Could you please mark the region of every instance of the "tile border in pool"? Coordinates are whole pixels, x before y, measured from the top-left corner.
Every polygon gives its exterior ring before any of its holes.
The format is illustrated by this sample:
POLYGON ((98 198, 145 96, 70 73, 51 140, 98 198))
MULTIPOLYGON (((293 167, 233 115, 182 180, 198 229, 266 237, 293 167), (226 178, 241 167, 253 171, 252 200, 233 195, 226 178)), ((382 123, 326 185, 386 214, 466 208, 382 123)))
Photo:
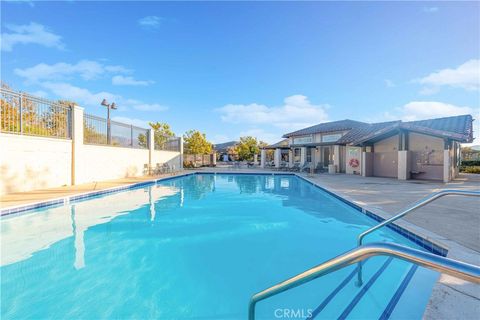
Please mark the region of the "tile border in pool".
MULTIPOLYGON (((98 196, 134 189, 140 187, 154 184, 160 182, 179 178, 191 175, 214 174, 252 175, 288 175, 295 176, 308 183, 316 187, 348 205, 378 222, 384 221, 385 219, 374 213, 348 200, 304 177, 296 173, 288 172, 240 172, 218 171, 194 171, 170 176, 169 176, 111 188, 95 191, 91 191, 79 194, 62 197, 44 201, 36 202, 32 204, 22 205, 0 209, 0 216, 2 217, 31 210, 59 205, 65 205, 71 202, 82 200, 98 196)), ((447 256, 448 250, 442 246, 438 245, 427 239, 396 224, 391 224, 386 227, 399 234, 415 243, 430 252, 444 257, 447 256)))
POLYGON ((2 217, 31 210, 59 205, 65 205, 69 203, 102 195, 110 194, 133 189, 154 184, 160 181, 165 181, 186 176, 195 174, 195 171, 190 173, 180 174, 134 183, 95 191, 90 191, 78 194, 71 195, 43 201, 35 202, 31 204, 24 204, 0 209, 0 216, 2 217))

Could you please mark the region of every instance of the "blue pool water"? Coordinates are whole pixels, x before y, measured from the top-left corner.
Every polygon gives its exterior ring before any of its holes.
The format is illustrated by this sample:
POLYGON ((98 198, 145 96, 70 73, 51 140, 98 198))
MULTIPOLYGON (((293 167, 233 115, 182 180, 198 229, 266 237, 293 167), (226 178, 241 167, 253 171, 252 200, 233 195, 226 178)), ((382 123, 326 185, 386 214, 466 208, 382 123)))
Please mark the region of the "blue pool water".
MULTIPOLYGON (((169 180, 131 190, 98 197, 61 206, 33 211, 22 215, 3 218, 1 222, 1 319, 246 319, 249 296, 355 247, 357 235, 376 223, 365 215, 296 176, 284 175, 196 174, 169 180)), ((285 319, 314 317, 318 319, 420 319, 438 274, 401 261, 384 257, 374 257, 364 263, 364 287, 355 287, 354 265, 257 304, 257 318, 262 319, 285 319), (401 295, 403 286, 408 293, 415 286, 415 296, 401 295)), ((368 237, 366 242, 381 241, 395 242, 418 248, 415 244, 389 229, 383 229, 368 237)))

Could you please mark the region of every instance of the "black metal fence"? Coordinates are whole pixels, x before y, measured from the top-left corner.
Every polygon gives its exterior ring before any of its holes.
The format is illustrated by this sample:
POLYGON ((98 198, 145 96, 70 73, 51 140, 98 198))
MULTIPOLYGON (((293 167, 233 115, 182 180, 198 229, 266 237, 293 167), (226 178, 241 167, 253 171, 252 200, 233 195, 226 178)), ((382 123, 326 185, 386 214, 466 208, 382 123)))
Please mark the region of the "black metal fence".
POLYGON ((110 125, 107 119, 88 114, 84 114, 84 143, 91 144, 110 145, 124 147, 142 148, 144 149, 148 148, 148 129, 138 127, 110 120, 110 125))
POLYGON ((0 88, 0 103, 1 107, 0 118, 0 131, 5 132, 27 135, 51 137, 65 139, 71 139, 72 129, 72 107, 58 102, 32 96, 28 94, 20 92, 16 92, 5 88, 0 88))
POLYGON ((159 135, 155 135, 154 138, 154 149, 157 150, 169 151, 180 152, 181 148, 181 138, 179 137, 168 137, 159 135))

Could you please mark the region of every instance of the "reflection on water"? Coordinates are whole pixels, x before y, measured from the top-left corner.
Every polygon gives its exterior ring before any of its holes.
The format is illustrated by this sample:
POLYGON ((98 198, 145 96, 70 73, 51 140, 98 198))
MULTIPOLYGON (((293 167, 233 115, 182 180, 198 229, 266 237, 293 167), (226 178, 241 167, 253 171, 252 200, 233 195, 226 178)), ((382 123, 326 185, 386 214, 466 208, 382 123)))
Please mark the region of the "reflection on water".
MULTIPOLYGON (((250 175, 204 175, 200 174, 164 181, 159 184, 104 196, 59 207, 51 208, 15 217, 7 217, 1 221, 2 242, 1 319, 153 319, 165 318, 202 319, 246 319, 245 301, 255 292, 349 249, 356 244, 357 227, 369 227, 373 222, 336 199, 294 176, 250 175)), ((386 229, 372 235, 371 240, 398 240, 397 236, 386 229)), ((318 298, 308 293, 297 296, 297 303, 302 304, 309 299, 318 304, 318 298)), ((327 287, 335 287, 346 275, 341 279, 332 278, 327 287)), ((292 296, 284 295, 287 302, 292 304, 292 296)))
POLYGON ((107 223, 119 216, 127 214, 147 204, 150 208, 150 218, 155 219, 155 211, 165 205, 162 200, 169 199, 167 206, 171 206, 173 201, 176 205, 180 205, 180 201, 175 196, 180 193, 180 189, 170 186, 154 186, 151 187, 122 192, 54 208, 50 208, 27 214, 3 218, 1 222, 2 251, 1 256, 1 266, 6 265, 29 258, 34 252, 48 248, 54 243, 69 237, 74 237, 75 253, 74 267, 78 269, 85 267, 84 257, 85 248, 83 239, 85 231, 93 226, 107 223), (161 204, 156 207, 156 203, 161 204))

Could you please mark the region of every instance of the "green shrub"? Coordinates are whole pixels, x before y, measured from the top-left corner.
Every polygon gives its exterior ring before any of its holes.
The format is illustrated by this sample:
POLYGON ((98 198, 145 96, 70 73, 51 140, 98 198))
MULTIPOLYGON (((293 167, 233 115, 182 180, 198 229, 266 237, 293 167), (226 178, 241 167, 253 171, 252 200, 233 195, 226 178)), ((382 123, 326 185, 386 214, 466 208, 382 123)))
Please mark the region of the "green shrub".
POLYGON ((474 166, 480 166, 480 160, 464 160, 461 162, 461 166, 467 166, 465 167, 474 166))
POLYGON ((461 166, 460 168, 460 172, 469 173, 480 174, 480 166, 461 166))

